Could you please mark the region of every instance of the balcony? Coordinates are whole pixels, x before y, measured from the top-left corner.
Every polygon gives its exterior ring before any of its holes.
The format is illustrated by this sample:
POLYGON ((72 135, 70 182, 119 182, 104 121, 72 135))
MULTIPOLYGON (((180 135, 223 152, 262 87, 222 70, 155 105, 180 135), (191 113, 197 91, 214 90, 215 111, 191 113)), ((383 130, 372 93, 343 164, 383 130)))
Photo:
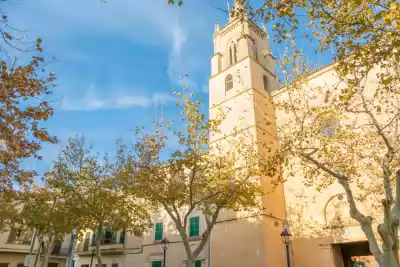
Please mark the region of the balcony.
MULTIPOLYGON (((110 245, 119 244, 115 238, 110 238, 112 239, 104 239, 103 241, 103 238, 100 242, 100 245, 110 245)), ((97 241, 95 240, 93 240, 91 245, 94 246, 95 246, 97 241)))
POLYGON ((56 246, 56 248, 55 246, 51 254, 51 255, 56 256, 68 256, 69 250, 69 248, 61 247, 60 246, 56 246))
POLYGON ((30 245, 32 238, 33 231, 29 230, 31 229, 26 229, 12 228, 10 231, 7 242, 8 244, 23 245, 30 245))

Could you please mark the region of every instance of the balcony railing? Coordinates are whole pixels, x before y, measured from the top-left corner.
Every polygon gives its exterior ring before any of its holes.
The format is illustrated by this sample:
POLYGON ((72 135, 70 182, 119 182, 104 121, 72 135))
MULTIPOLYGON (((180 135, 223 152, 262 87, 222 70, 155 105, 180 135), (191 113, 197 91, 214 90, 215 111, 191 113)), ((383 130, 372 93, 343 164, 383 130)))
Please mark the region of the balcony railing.
POLYGON ((30 245, 31 243, 31 239, 25 239, 21 240, 10 240, 7 242, 8 244, 21 245, 30 245))
POLYGON ((29 245, 31 242, 32 238, 32 234, 33 232, 29 229, 12 228, 9 233, 7 243, 11 244, 22 245, 29 245))
MULTIPOLYGON (((119 244, 116 239, 105 239, 100 241, 100 245, 108 245, 119 244)), ((90 245, 95 246, 97 241, 98 240, 92 240, 92 244, 90 245)))
POLYGON ((69 248, 61 247, 55 247, 52 252, 51 255, 58 256, 68 256, 69 250, 69 248))

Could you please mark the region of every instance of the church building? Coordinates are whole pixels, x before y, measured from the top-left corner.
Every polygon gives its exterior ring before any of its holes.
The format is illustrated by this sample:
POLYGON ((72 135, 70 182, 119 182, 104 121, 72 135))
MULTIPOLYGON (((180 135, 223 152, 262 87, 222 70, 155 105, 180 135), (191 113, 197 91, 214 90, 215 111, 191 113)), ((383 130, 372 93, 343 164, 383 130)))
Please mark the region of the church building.
MULTIPOLYGON (((300 172, 298 179, 290 180, 276 187, 272 186, 271 177, 259 177, 265 193, 262 200, 264 210, 257 214, 244 214, 225 210, 220 216, 211 234, 210 240, 196 260, 194 267, 351 267, 350 262, 358 262, 358 266, 377 266, 371 255, 364 235, 359 226, 349 219, 340 227, 332 227, 332 222, 337 211, 348 217, 348 210, 343 192, 340 186, 333 185, 321 192, 305 188, 300 172), (286 246, 282 241, 281 234, 286 228, 292 235, 292 242, 286 246)), ((260 27, 248 18, 235 18, 231 16, 226 25, 221 26, 216 22, 213 37, 214 50, 211 59, 211 72, 209 80, 209 117, 215 116, 219 106, 230 110, 221 126, 221 133, 210 135, 210 142, 218 142, 225 138, 230 138, 234 128, 261 143, 268 142, 274 150, 278 147, 277 128, 281 123, 281 118, 286 115, 275 113, 274 102, 285 97, 287 90, 281 87, 275 73, 275 60, 265 51, 269 51, 269 36, 265 27, 260 27)), ((166 213, 161 212, 154 219, 154 228, 149 230, 143 237, 138 237, 122 232, 114 233, 106 231, 101 246, 103 258, 102 267, 186 267, 186 254, 180 237, 174 229, 173 224, 166 213), (161 243, 165 236, 170 241, 165 251, 165 264, 163 247, 161 243)), ((76 267, 95 267, 97 263, 93 232, 87 232, 83 239, 77 242, 74 259, 76 267)), ((188 232, 193 244, 197 244, 205 227, 205 219, 200 212, 192 212, 188 232)), ((332 65, 314 72, 310 78, 315 84, 334 85, 336 81, 332 65)), ((262 154, 271 153, 261 145, 256 150, 262 154)), ((65 267, 60 261, 61 256, 57 258, 58 267, 65 267)), ((241 8, 236 0, 233 9, 241 8)), ((0 258, 4 255, 0 247, 0 258)), ((23 258, 18 263, 23 262, 23 258)))

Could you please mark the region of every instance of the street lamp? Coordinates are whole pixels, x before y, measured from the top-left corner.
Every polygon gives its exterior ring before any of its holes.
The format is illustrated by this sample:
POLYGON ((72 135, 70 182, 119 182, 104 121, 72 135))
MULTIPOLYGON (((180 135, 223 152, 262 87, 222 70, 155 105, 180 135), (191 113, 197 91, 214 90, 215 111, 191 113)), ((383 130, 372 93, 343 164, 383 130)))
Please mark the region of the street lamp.
POLYGON ((290 267, 290 261, 289 244, 290 244, 292 240, 292 236, 288 231, 287 229, 283 229, 285 230, 280 234, 283 242, 284 243, 286 247, 287 261, 287 266, 290 267))
POLYGON ((161 241, 161 245, 164 252, 163 257, 163 267, 167 266, 166 265, 166 251, 168 247, 169 242, 167 238, 165 238, 161 241))

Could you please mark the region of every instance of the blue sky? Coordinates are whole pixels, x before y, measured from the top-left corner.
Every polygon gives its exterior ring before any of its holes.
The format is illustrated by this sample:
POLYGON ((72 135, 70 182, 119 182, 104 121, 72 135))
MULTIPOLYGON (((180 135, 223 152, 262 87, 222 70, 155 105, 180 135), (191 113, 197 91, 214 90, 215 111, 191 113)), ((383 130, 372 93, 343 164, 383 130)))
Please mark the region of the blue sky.
MULTIPOLYGON (((115 151, 115 140, 121 137, 128 142, 133 140, 135 127, 139 124, 149 128, 155 116, 155 106, 164 104, 164 116, 172 119, 176 111, 170 88, 189 84, 197 92, 203 94, 204 108, 208 106, 208 95, 207 88, 210 69, 209 58, 213 53, 212 38, 215 20, 225 25, 227 19, 226 14, 214 7, 226 8, 226 1, 216 0, 186 0, 183 7, 171 6, 167 4, 167 0, 110 0, 106 3, 96 0, 10 0, 1 6, 8 12, 10 24, 16 28, 26 30, 26 38, 33 40, 39 37, 43 39, 43 47, 47 58, 56 57, 46 69, 57 73, 58 85, 54 90, 54 101, 55 115, 44 124, 52 135, 58 136, 61 141, 59 145, 45 145, 41 153, 45 159, 41 162, 31 161, 26 163, 26 168, 33 168, 41 172, 48 170, 52 161, 68 138, 78 133, 85 133, 90 143, 101 153, 115 151), (187 79, 179 79, 183 74, 189 74, 187 79)), ((271 44, 274 55, 285 48, 271 44)))

